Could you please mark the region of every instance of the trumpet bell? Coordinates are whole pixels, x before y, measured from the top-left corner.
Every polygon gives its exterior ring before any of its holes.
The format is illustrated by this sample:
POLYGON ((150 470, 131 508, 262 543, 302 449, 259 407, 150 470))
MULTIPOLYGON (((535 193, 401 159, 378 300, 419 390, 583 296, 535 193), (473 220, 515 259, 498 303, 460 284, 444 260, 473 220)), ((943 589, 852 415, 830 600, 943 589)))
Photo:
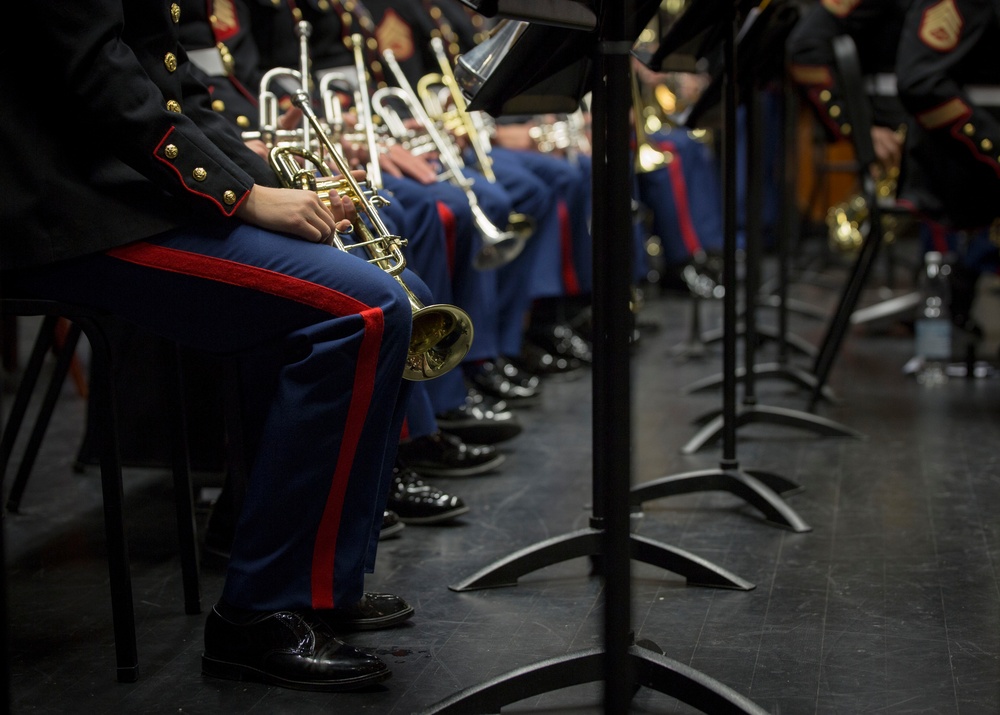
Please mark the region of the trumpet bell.
POLYGON ((473 268, 480 271, 496 269, 513 261, 523 250, 525 246, 525 240, 518 237, 511 232, 507 232, 502 239, 491 243, 485 243, 473 259, 473 268))
POLYGON ((460 364, 471 346, 474 334, 471 318, 462 310, 453 305, 441 304, 422 307, 411 298, 412 316, 412 330, 408 353, 404 369, 404 379, 419 381, 432 379, 447 372, 460 364))

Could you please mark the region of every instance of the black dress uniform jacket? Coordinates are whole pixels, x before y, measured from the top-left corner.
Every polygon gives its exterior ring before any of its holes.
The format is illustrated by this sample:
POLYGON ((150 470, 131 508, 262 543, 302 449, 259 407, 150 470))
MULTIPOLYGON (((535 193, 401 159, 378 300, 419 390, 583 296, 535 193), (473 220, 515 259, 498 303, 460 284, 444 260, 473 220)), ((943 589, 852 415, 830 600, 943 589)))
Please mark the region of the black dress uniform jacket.
POLYGON ((175 0, 181 9, 181 17, 178 29, 180 41, 209 90, 212 108, 244 131, 257 129, 259 122, 259 97, 262 74, 259 53, 250 29, 251 17, 249 8, 240 0, 175 0))
POLYGON ((899 47, 897 72, 900 98, 916 119, 911 155, 920 173, 916 180, 932 189, 932 196, 922 208, 931 213, 941 212, 940 218, 960 228, 973 228, 988 225, 1000 215, 1000 48, 1000 10, 997 3, 986 0, 918 0, 907 17, 899 47))
POLYGON ((877 82, 885 77, 891 79, 895 70, 896 52, 903 21, 912 0, 823 0, 805 13, 788 38, 787 51, 792 79, 805 93, 832 139, 850 138, 853 131, 845 107, 845 96, 836 75, 833 41, 836 36, 846 35, 852 38, 857 48, 859 65, 871 84, 869 98, 872 111, 872 120, 875 125, 897 128, 908 120, 891 82, 877 82))
POLYGON ((238 133, 211 110, 207 89, 193 77, 175 32, 180 9, 166 0, 74 0, 70 2, 20 2, 8 18, 11 27, 30 28, 32 46, 41 50, 25 54, 23 45, 4 42, 0 52, 5 70, 0 77, 0 151, 4 157, 0 170, 0 226, 0 267, 6 270, 35 266, 96 252, 145 238, 193 220, 231 216, 256 182, 275 185, 277 179, 263 161, 245 147, 238 133), (22 66, 30 56, 30 71, 22 66))

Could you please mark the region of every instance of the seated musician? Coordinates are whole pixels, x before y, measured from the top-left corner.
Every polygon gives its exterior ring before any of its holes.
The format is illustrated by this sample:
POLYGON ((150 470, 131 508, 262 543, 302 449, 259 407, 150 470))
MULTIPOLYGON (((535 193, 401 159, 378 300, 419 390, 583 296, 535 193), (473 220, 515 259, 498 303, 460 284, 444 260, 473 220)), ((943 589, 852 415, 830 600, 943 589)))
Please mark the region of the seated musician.
MULTIPOLYGON (((4 228, 0 252, 6 294, 67 301, 106 312, 190 348, 237 356, 243 386, 249 480, 220 599, 208 617, 202 666, 207 675, 325 692, 357 688, 389 678, 389 667, 375 656, 345 644, 335 634, 357 628, 392 626, 410 618, 414 609, 396 595, 365 593, 364 576, 374 568, 378 536, 411 382, 401 380, 409 351, 412 309, 402 284, 366 260, 328 245, 335 231, 347 229, 356 217, 350 196, 325 202, 320 192, 279 188, 275 174, 211 108, 207 89, 195 78, 177 37, 178 5, 132 0, 87 0, 83 2, 23 5, 20 15, 47 49, 37 73, 6 73, 0 82, 4 201, 0 213, 4 228), (66 106, 74 107, 75 131, 66 131, 66 106)), ((430 295, 419 279, 404 272, 404 283, 422 299, 430 295)), ((1 50, 11 66, 16 60, 10 45, 1 50)))

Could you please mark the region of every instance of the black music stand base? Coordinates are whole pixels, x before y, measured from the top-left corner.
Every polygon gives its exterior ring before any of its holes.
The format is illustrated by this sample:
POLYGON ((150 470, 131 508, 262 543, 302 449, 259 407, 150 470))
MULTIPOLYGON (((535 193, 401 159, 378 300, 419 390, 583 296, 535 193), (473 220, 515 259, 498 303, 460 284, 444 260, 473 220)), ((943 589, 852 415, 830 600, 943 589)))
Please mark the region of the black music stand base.
MULTIPOLYGON (((812 431, 821 436, 853 437, 859 439, 865 439, 863 434, 837 422, 808 412, 779 407, 758 405, 742 405, 737 408, 737 412, 733 419, 736 427, 758 423, 800 428, 812 431)), ((720 436, 725 426, 725 417, 719 413, 718 416, 711 416, 695 421, 700 422, 704 421, 705 425, 682 447, 681 452, 686 455, 691 455, 708 445, 715 442, 720 436)))
MULTIPOLYGON (((753 366, 752 374, 755 379, 764 378, 778 378, 807 389, 811 392, 817 388, 819 382, 814 375, 808 371, 780 361, 766 363, 758 363, 753 366)), ((723 379, 722 374, 716 374, 696 381, 683 390, 684 394, 692 394, 721 386, 723 379)), ((819 391, 820 397, 826 402, 832 404, 839 404, 840 400, 828 385, 822 385, 819 391)), ((745 367, 739 367, 734 374, 738 383, 745 380, 747 376, 747 371, 745 367)))
POLYGON ((734 466, 723 465, 716 469, 699 470, 664 477, 634 486, 630 491, 630 504, 637 505, 658 498, 704 491, 726 491, 740 497, 763 513, 768 522, 798 533, 810 532, 812 528, 787 505, 779 495, 793 493, 802 489, 799 485, 779 475, 759 470, 747 471, 734 466))
MULTIPOLYGON (((554 690, 603 680, 606 654, 602 648, 593 648, 538 662, 512 671, 458 692, 420 712, 419 715, 475 715, 500 712, 503 706, 554 690)), ((693 706, 703 712, 715 715, 768 715, 765 710, 727 686, 683 664, 666 657, 648 640, 633 644, 627 651, 636 679, 636 688, 646 686, 693 706)))
MULTIPOLYGON (((548 566, 584 556, 599 557, 603 555, 603 529, 587 528, 546 540, 520 550, 484 568, 461 582, 449 586, 450 590, 459 592, 492 588, 515 586, 519 577, 548 566)), ((749 591, 754 588, 753 584, 691 553, 662 544, 634 534, 629 534, 630 557, 640 561, 685 576, 687 584, 749 591)))

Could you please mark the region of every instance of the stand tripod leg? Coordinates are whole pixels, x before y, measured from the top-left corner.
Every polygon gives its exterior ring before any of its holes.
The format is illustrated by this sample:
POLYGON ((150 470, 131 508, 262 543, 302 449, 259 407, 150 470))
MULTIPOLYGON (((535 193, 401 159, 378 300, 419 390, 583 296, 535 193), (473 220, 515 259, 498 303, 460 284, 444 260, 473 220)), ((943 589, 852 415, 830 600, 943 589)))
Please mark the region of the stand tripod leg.
MULTIPOLYGON (((503 706, 558 689, 603 680, 605 653, 600 647, 545 660, 529 666, 522 667, 458 692, 422 711, 418 715, 475 715, 500 712, 503 706)), ((649 687, 712 715, 767 715, 765 710, 722 683, 643 645, 632 645, 627 652, 638 686, 649 687)))
MULTIPOLYGON (((514 586, 520 576, 557 563, 586 556, 601 556, 603 552, 603 530, 588 528, 543 541, 514 553, 488 566, 461 582, 449 586, 450 590, 459 592, 492 588, 514 586)), ((689 584, 746 590, 754 588, 752 584, 690 553, 634 535, 629 536, 631 557, 684 576, 689 584)))
MULTIPOLYGON (((849 436, 857 438, 863 438, 862 434, 837 422, 806 412, 784 408, 758 405, 759 406, 741 408, 735 417, 737 427, 757 422, 790 427, 796 427, 810 430, 822 436, 849 436)), ((682 453, 690 455, 719 439, 724 426, 724 418, 720 416, 711 420, 686 444, 682 448, 682 453)))
POLYGON ((653 499, 696 492, 716 490, 727 491, 742 498, 763 513, 768 521, 799 533, 811 531, 811 527, 807 524, 770 488, 761 480, 747 472, 724 468, 695 471, 668 476, 632 487, 630 491, 630 504, 639 505, 653 499))
MULTIPOLYGON (((817 347, 800 336, 791 333, 781 336, 766 326, 757 327, 758 337, 775 341, 784 340, 786 345, 801 354, 808 357, 815 357, 818 352, 817 347)), ((722 341, 724 332, 722 328, 702 332, 702 343, 709 344, 722 341)), ((745 332, 741 327, 736 330, 736 336, 742 336, 745 332)))
MULTIPOLYGON (((817 385, 817 379, 810 373, 779 361, 771 363, 759 363, 754 365, 752 373, 756 379, 767 378, 780 378, 797 385, 806 388, 811 392, 817 385)), ((683 394, 692 394, 710 389, 719 388, 723 381, 723 375, 717 374, 693 382, 683 389, 683 394)), ((839 400, 830 386, 825 385, 820 388, 820 397, 831 404, 838 404, 839 400)), ((746 367, 739 367, 735 374, 737 382, 745 381, 747 374, 746 367)))

